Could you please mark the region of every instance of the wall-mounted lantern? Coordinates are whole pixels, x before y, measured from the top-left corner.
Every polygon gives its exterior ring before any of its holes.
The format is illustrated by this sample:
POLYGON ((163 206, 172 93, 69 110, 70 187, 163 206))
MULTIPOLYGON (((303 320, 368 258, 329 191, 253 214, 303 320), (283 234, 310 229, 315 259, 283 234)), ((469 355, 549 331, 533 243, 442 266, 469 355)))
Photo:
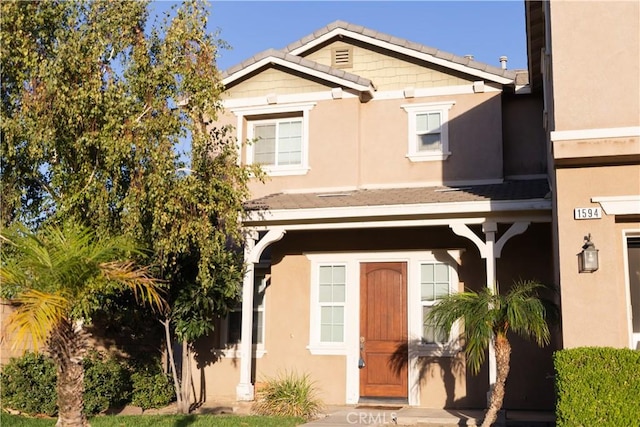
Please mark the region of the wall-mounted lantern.
POLYGON ((598 270, 598 251, 595 246, 591 240, 591 236, 590 234, 584 237, 584 243, 582 247, 582 251, 577 254, 578 258, 579 273, 590 273, 598 270))

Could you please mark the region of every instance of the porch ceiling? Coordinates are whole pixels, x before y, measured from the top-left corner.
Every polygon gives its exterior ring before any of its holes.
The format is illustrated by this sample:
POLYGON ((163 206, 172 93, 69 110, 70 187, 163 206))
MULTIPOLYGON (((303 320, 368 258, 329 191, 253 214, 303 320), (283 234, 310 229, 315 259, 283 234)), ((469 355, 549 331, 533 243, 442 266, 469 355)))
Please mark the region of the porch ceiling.
POLYGON ((429 187, 375 189, 358 189, 335 192, 279 193, 252 200, 245 204, 250 213, 244 224, 250 226, 289 225, 299 224, 342 223, 369 222, 376 221, 404 223, 417 220, 429 220, 435 223, 447 224, 458 220, 469 223, 469 218, 476 218, 478 223, 485 218, 530 216, 533 221, 549 221, 551 212, 551 201, 548 196, 549 187, 546 179, 506 181, 498 184, 474 185, 455 187, 441 186, 429 187))

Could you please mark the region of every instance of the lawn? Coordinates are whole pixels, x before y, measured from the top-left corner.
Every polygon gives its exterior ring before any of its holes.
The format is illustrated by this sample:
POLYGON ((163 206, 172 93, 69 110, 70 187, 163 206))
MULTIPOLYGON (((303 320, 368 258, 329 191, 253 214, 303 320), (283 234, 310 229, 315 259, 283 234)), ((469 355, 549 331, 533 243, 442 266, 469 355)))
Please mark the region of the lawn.
MULTIPOLYGON (((228 415, 168 415, 112 416, 98 416, 90 419, 91 427, 125 427, 129 426, 142 427, 294 427, 304 422, 301 418, 282 417, 242 416, 228 415)), ((4 413, 0 413, 0 426, 5 427, 53 427, 56 423, 56 419, 35 418, 11 415, 4 413)))

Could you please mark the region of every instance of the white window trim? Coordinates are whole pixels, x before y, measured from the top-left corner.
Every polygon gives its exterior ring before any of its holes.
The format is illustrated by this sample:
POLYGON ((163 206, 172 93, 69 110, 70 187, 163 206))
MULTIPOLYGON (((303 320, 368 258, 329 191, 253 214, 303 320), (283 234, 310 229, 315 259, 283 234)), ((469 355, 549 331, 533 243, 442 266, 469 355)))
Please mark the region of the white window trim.
MULTIPOLYGON (((229 333, 229 315, 228 315, 221 319, 220 328, 220 340, 222 348, 220 350, 223 358, 231 358, 235 359, 241 357, 240 345, 241 341, 236 344, 231 345, 228 343, 229 333)), ((253 344, 253 351, 256 358, 262 358, 267 352, 265 347, 266 331, 266 302, 267 296, 265 292, 263 300, 262 309, 258 309, 257 311, 262 311, 262 332, 261 343, 253 344)), ((266 288, 270 275, 266 274, 262 279, 259 288, 261 290, 266 288)), ((254 312, 257 310, 251 310, 254 312)))
MULTIPOLYGON (((449 341, 443 344, 439 343, 427 343, 423 342, 423 336, 420 334, 416 347, 417 356, 448 357, 453 357, 462 350, 459 339, 461 332, 460 321, 456 321, 452 327, 449 336, 449 341)), ((450 266, 449 289, 450 294, 459 292, 458 283, 457 264, 447 263, 438 260, 434 257, 426 258, 417 262, 417 269, 416 274, 418 298, 421 319, 422 317, 422 309, 424 306, 421 300, 421 266, 424 264, 444 264, 450 266)), ((459 254, 456 255, 459 259, 459 254)))
POLYGON ((447 101, 443 102, 439 102, 415 104, 404 104, 400 106, 407 112, 408 120, 408 143, 407 158, 413 162, 436 161, 446 160, 451 154, 449 150, 449 134, 448 130, 449 114, 449 110, 455 105, 455 101, 447 101), (416 144, 416 119, 418 114, 433 113, 435 112, 440 113, 441 121, 441 136, 442 150, 430 152, 428 151, 418 151, 416 144))
POLYGON ((346 314, 350 305, 349 290, 349 284, 353 277, 353 267, 343 260, 337 258, 335 262, 329 261, 314 261, 311 269, 310 310, 310 342, 307 348, 314 355, 347 355, 347 348, 346 344, 348 339, 347 334, 349 326, 350 320, 346 314), (320 336, 321 312, 319 300, 319 272, 321 266, 344 266, 346 279, 345 288, 345 300, 343 304, 345 311, 343 338, 343 342, 322 342, 320 336))
MULTIPOLYGON (((281 176, 304 175, 308 173, 309 169, 309 112, 316 104, 316 102, 308 102, 306 103, 297 103, 282 105, 260 106, 241 107, 230 110, 237 116, 237 135, 238 141, 244 141, 242 132, 244 121, 247 116, 280 114, 285 113, 302 113, 302 142, 301 165, 272 166, 263 166, 262 169, 270 176, 281 176)), ((246 156, 245 160, 247 164, 253 164, 253 144, 246 144, 246 156)), ((247 119, 247 133, 251 135, 251 120, 247 119)))

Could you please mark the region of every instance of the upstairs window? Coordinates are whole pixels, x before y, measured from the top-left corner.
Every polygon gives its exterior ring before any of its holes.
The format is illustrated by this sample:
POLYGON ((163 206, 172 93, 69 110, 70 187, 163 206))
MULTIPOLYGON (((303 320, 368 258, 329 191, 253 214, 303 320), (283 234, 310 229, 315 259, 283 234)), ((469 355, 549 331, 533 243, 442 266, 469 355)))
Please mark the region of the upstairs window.
POLYGON ((265 172, 270 176, 303 175, 309 171, 309 119, 310 111, 316 103, 296 103, 294 104, 270 105, 254 107, 241 107, 230 110, 238 117, 238 141, 248 141, 245 160, 247 164, 260 164, 265 172), (246 138, 242 133, 246 128, 246 138))
POLYGON ((257 121, 251 123, 254 142, 252 163, 258 163, 264 166, 270 167, 289 166, 302 166, 302 118, 297 119, 288 119, 257 121))
POLYGON ((442 103, 408 104, 401 107, 407 112, 408 118, 408 150, 407 157, 413 162, 444 160, 451 154, 449 151, 448 128, 448 112, 454 104, 454 102, 444 102, 442 103))

